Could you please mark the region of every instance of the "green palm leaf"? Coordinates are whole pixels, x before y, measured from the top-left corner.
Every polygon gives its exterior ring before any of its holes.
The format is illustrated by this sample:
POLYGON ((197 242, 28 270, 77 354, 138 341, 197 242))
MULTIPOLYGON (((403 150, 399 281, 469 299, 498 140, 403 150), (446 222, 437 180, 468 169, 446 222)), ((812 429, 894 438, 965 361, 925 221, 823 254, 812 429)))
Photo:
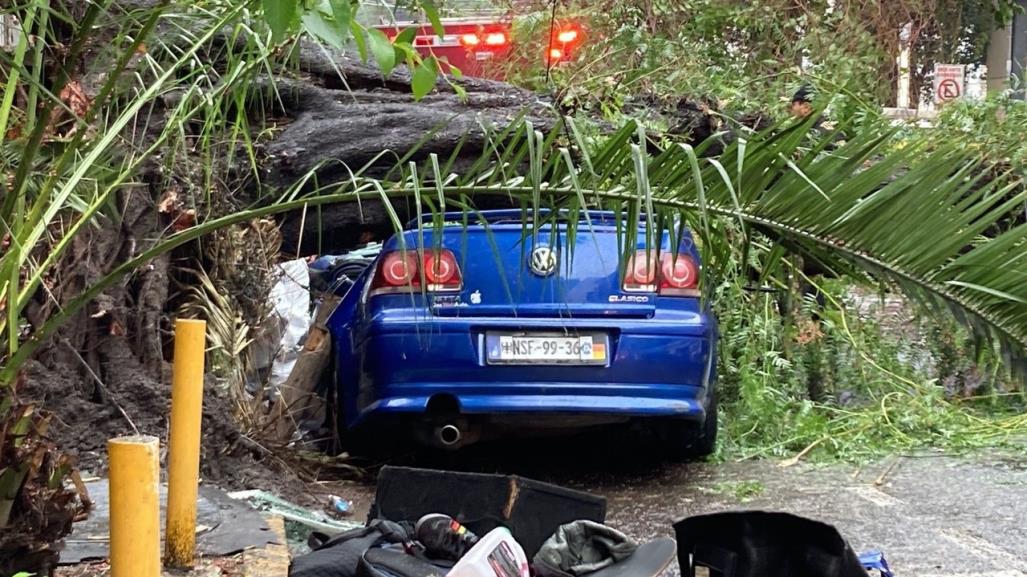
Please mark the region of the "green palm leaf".
MULTIPOLYGON (((947 311, 981 338, 1000 345, 1011 368, 1027 375, 1027 223, 1003 228, 1013 209, 1027 201, 1022 181, 1010 174, 993 174, 988 163, 955 146, 900 140, 888 126, 866 129, 838 149, 828 151, 828 141, 807 142, 808 124, 778 127, 731 142, 717 158, 702 157, 703 147, 672 146, 649 156, 639 127, 630 122, 595 146, 586 144, 572 121, 565 126, 543 138, 527 123, 497 131, 486 127, 493 140, 464 174, 442 174, 436 158, 421 168, 399 162, 388 181, 369 179, 359 169, 344 183, 308 190, 305 178, 273 204, 222 217, 171 236, 101 279, 46 323, 0 376, 7 377, 48 335, 103 288, 155 256, 216 229, 253 218, 324 204, 379 199, 389 208, 393 199, 419 198, 429 210, 472 210, 476 197, 501 197, 522 207, 576 210, 595 208, 617 211, 620 233, 633 237, 640 210, 648 210, 650 226, 671 229, 686 221, 698 235, 708 277, 727 273, 719 266, 740 237, 723 235, 723 222, 736 221, 743 227, 742 242, 755 242, 745 230, 757 230, 779 244, 775 256, 784 249, 824 263, 833 269, 885 281, 933 312, 947 311), (572 149, 553 134, 571 135, 572 149), (433 188, 437 201, 422 192, 433 188)), ((400 226, 399 216, 390 210, 394 226, 400 226)))
POLYGON ((700 236, 708 275, 721 273, 719 266, 737 238, 728 240, 711 221, 730 219, 761 232, 787 249, 838 270, 871 277, 894 286, 931 311, 951 313, 978 336, 1000 345, 1012 367, 1027 375, 1027 282, 1027 224, 994 233, 1027 198, 1022 181, 1011 174, 994 173, 987 161, 955 145, 941 145, 922 139, 902 139, 887 125, 866 128, 838 148, 830 151, 831 137, 809 142, 810 123, 778 126, 729 144, 717 158, 703 158, 689 146, 672 145, 650 157, 643 149, 639 126, 629 123, 589 150, 575 125, 568 120, 567 131, 577 145, 575 161, 527 127, 505 131, 504 140, 491 146, 487 184, 473 172, 451 179, 441 188, 446 198, 504 195, 536 208, 604 208, 627 214, 626 226, 631 226, 639 209, 650 209, 662 227, 673 227, 674 216, 683 216, 700 236))

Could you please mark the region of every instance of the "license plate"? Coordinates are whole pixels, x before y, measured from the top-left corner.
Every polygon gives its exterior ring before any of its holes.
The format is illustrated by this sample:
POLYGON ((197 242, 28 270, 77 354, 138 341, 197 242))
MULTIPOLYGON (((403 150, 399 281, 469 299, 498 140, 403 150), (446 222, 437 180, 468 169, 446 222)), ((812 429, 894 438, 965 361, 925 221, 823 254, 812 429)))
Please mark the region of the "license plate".
POLYGON ((607 344, 605 335, 580 335, 506 334, 489 333, 486 335, 487 359, 489 364, 558 364, 581 365, 604 365, 607 360, 607 344))

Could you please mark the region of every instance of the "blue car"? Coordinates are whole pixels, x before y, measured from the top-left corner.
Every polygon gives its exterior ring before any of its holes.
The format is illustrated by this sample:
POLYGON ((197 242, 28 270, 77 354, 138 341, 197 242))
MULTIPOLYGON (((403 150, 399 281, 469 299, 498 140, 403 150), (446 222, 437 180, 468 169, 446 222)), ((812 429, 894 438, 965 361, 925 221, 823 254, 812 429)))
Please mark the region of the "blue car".
POLYGON ((453 449, 488 436, 569 431, 597 425, 637 423, 653 429, 670 457, 687 458, 711 454, 716 442, 716 319, 699 298, 700 260, 690 233, 673 234, 679 246, 674 250, 669 232, 647 244, 644 219, 631 246, 625 249, 625 222, 606 212, 580 212, 579 222, 568 222, 567 213, 496 210, 469 214, 446 214, 440 227, 427 216, 385 242, 382 251, 356 280, 328 322, 333 338, 337 398, 341 426, 347 431, 375 424, 411 432, 419 441, 453 449))

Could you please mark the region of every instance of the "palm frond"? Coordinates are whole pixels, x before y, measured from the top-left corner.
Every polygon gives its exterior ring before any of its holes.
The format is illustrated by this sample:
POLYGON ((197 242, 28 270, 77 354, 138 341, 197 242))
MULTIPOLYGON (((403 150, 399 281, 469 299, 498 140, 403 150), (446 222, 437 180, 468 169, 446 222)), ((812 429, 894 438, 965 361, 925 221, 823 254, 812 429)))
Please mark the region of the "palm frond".
POLYGON ((489 161, 438 186, 447 199, 503 195, 535 208, 565 209, 600 208, 626 213, 625 226, 639 222, 634 216, 641 208, 654 214, 661 228, 685 218, 699 236, 708 276, 725 272, 718 267, 738 238, 727 239, 711 221, 729 219, 765 235, 785 248, 839 271, 868 276, 892 285, 931 311, 947 311, 981 338, 1000 344, 1011 367, 1027 375, 1027 224, 1015 224, 1011 216, 1027 199, 1024 183, 1015 174, 998 172, 984 159, 958 146, 899 136, 887 125, 867 127, 833 150, 831 136, 811 141, 808 122, 783 125, 730 142, 717 157, 704 156, 688 145, 675 144, 653 155, 647 154, 639 125, 629 123, 594 147, 585 146, 574 123, 568 119, 565 131, 577 145, 572 155, 550 138, 543 140, 527 125, 504 132, 488 151, 489 161))
MULTIPOLYGON (((499 196, 525 208, 571 210, 600 208, 617 212, 620 234, 633 236, 639 211, 651 206, 652 226, 669 228, 686 221, 697 234, 707 278, 726 274, 717 255, 728 253, 739 237, 722 234, 717 222, 738 221, 744 230, 757 230, 778 244, 773 253, 794 252, 846 273, 865 275, 890 284, 933 312, 951 314, 981 339, 1000 345, 1012 370, 1027 376, 1027 224, 1017 223, 1009 215, 1027 199, 1022 180, 1010 173, 996 173, 988 162, 958 146, 902 139, 887 126, 868 127, 837 149, 829 150, 829 138, 809 143, 809 123, 781 126, 734 140, 716 157, 702 155, 705 147, 671 146, 650 156, 637 124, 630 122, 596 145, 585 144, 572 120, 552 132, 571 135, 572 149, 551 134, 541 139, 528 123, 489 132, 493 139, 478 162, 461 174, 442 174, 437 159, 413 171, 405 160, 394 168, 392 181, 367 178, 359 168, 343 183, 309 189, 303 179, 272 204, 211 220, 168 237, 97 281, 47 322, 13 359, 21 362, 66 319, 106 287, 150 259, 212 231, 255 218, 323 204, 380 200, 389 208, 395 198, 420 198, 426 209, 472 211, 476 197, 499 196), (422 191, 434 189, 436 202, 422 191)), ((742 234, 741 242, 755 243, 753 235, 742 234)), ((394 227, 403 224, 390 210, 394 227)), ((0 369, 0 378, 12 376, 0 369)))

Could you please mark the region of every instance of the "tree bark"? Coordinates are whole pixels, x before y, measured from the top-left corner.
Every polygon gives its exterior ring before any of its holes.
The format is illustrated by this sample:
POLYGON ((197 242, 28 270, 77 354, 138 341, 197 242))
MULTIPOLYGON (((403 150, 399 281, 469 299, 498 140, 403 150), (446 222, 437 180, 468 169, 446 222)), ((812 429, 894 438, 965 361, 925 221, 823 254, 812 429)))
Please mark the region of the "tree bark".
MULTIPOLYGON (((502 128, 523 117, 545 133, 555 125, 559 116, 550 104, 538 94, 500 82, 481 79, 464 78, 457 81, 466 93, 461 96, 441 77, 434 91, 419 102, 413 101, 410 73, 401 67, 384 79, 378 69, 364 64, 350 55, 304 43, 299 52, 300 69, 310 77, 301 80, 273 78, 279 105, 287 118, 283 129, 266 148, 268 176, 260 184, 278 188, 290 186, 310 171, 315 171, 320 186, 350 179, 350 170, 357 171, 369 162, 377 169, 370 173, 380 176, 399 159, 412 152, 411 160, 422 160, 435 153, 444 161, 455 154, 458 161, 478 158, 486 142, 486 127, 502 128)), ((272 89, 272 79, 267 79, 266 90, 272 89)))

